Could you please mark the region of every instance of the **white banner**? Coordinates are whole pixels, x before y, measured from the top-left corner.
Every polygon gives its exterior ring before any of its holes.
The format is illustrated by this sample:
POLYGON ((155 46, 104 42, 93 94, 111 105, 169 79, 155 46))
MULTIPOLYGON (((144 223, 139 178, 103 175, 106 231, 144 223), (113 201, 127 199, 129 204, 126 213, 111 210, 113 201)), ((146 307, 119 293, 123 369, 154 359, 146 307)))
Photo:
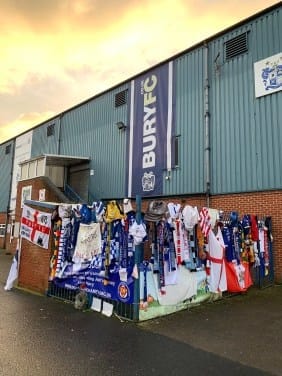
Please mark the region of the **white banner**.
POLYGON ((24 238, 37 245, 44 248, 48 249, 49 237, 51 229, 51 214, 49 213, 41 212, 24 205, 22 214, 21 223, 21 229, 20 233, 22 238, 24 238))
POLYGON ((77 239, 75 250, 73 257, 74 262, 79 262, 85 260, 92 260, 93 257, 101 252, 101 238, 100 223, 91 223, 90 225, 80 224, 77 239))

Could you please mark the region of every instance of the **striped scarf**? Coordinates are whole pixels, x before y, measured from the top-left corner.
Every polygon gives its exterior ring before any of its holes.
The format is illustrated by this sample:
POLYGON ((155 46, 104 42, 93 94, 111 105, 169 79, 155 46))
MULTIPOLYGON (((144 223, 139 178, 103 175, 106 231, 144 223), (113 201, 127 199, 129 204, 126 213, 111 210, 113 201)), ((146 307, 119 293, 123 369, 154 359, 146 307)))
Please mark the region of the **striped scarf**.
POLYGON ((205 237, 208 237, 208 235, 211 229, 211 219, 208 210, 208 208, 204 207, 203 207, 200 212, 200 226, 201 230, 205 237))

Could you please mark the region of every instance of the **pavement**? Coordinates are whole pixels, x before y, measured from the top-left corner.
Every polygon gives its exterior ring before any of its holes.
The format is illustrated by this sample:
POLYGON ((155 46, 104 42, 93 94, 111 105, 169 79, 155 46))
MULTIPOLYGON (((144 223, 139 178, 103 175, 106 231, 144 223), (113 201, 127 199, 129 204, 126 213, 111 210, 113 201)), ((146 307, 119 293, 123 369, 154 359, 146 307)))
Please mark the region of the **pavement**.
MULTIPOLYGON (((114 316, 110 319, 113 324, 121 328, 130 327, 138 330, 140 338, 148 333, 151 343, 154 338, 163 338, 164 343, 170 340, 176 350, 179 344, 193 350, 195 358, 200 354, 208 354, 216 357, 226 364, 238 364, 245 368, 245 372, 236 374, 273 375, 282 375, 281 337, 282 333, 282 285, 275 285, 264 289, 252 288, 245 293, 227 297, 213 302, 206 303, 174 314, 135 324, 120 321, 114 316)), ((6 255, 4 250, 0 250, 0 288, 3 290, 12 262, 12 255, 6 255)), ((36 295, 30 294, 32 301, 38 300, 40 305, 46 300, 46 311, 48 306, 48 297, 40 297, 36 295)), ((64 303, 56 300, 52 309, 60 311, 64 303)), ((16 289, 16 294, 12 297, 19 300, 26 292, 16 289)), ((93 312, 93 319, 99 321, 98 314, 93 312)), ((89 319, 89 313, 81 313, 85 318, 89 319)), ((215 374, 221 375, 226 373, 207 373, 207 375, 215 374)), ((158 349, 162 351, 161 342, 158 349)), ((189 363, 186 371, 189 373, 189 363)), ((109 330, 112 324, 108 324, 109 330)), ((230 369, 229 375, 233 374, 230 369)))

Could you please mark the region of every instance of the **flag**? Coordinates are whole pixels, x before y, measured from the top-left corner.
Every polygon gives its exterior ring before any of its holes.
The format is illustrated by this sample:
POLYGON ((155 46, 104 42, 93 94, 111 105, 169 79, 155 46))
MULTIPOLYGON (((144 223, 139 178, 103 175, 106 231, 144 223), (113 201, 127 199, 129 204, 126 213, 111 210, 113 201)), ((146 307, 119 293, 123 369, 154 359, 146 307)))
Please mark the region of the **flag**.
POLYGON ((18 240, 17 249, 15 255, 14 255, 11 267, 9 273, 4 290, 6 290, 7 291, 12 289, 13 287, 14 282, 17 280, 18 276, 18 270, 19 252, 19 242, 18 240))
POLYGON ((43 248, 48 249, 49 237, 51 230, 51 214, 39 211, 31 208, 26 205, 24 205, 22 213, 21 224, 21 237, 26 239, 43 248))

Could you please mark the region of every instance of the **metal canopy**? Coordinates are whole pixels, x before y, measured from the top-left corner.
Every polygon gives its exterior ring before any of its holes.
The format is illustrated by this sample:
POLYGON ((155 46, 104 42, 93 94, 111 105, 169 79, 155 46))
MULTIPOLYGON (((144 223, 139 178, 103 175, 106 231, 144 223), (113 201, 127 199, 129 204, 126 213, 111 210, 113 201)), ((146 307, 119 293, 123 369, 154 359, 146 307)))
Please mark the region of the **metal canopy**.
POLYGON ((87 157, 82 157, 63 155, 44 154, 37 157, 26 160, 20 163, 19 164, 19 165, 23 165, 23 164, 41 159, 45 159, 46 163, 46 166, 59 166, 68 167, 78 165, 89 162, 91 158, 87 157))
POLYGON ((62 155, 56 155, 44 154, 44 155, 46 159, 46 166, 52 166, 50 165, 57 166, 62 166, 66 167, 73 166, 89 162, 91 158, 85 157, 81 157, 62 155))

